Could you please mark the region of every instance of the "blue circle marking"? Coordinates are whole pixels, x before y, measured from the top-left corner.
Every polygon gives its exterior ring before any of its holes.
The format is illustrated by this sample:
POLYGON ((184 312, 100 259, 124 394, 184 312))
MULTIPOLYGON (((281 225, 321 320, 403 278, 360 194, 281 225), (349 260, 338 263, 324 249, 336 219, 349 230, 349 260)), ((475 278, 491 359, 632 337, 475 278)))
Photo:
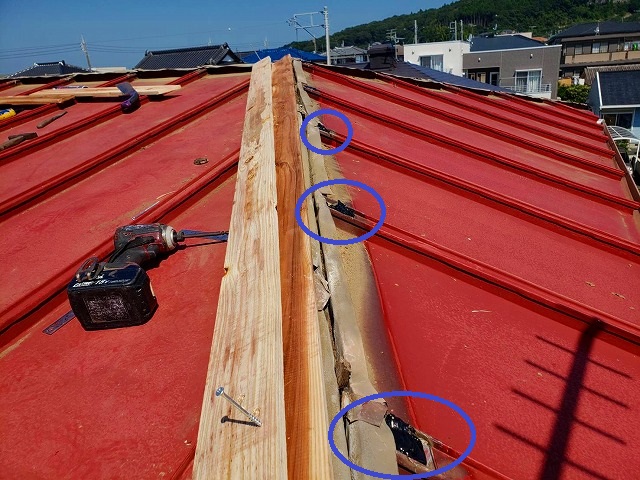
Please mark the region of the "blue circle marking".
POLYGON ((320 155, 330 155, 338 153, 344 150, 352 140, 353 134, 353 126, 347 117, 342 113, 332 109, 321 109, 316 111, 315 111, 305 117, 300 129, 300 135, 303 142, 308 149, 320 155), (348 134, 343 144, 333 149, 322 149, 316 147, 310 143, 306 135, 306 127, 312 119, 323 114, 334 115, 341 119, 346 125, 348 134))
POLYGON ((377 478, 392 479, 417 479, 426 478, 445 473, 459 465, 470 454, 476 443, 476 429, 471 419, 464 410, 452 402, 443 398, 433 395, 419 392, 407 391, 390 391, 367 396, 360 399, 350 404, 338 412, 331 422, 328 433, 328 438, 329 444, 334 454, 344 463, 349 467, 364 474, 377 478), (357 465, 344 456, 338 449, 333 440, 333 433, 338 423, 348 411, 369 401, 384 398, 397 396, 402 397, 416 397, 434 401, 442 404, 452 409, 460 415, 469 426, 471 438, 468 446, 458 459, 446 466, 427 473, 421 473, 410 475, 399 475, 385 474, 370 470, 357 465))
POLYGON ((382 226, 386 217, 386 207, 383 198, 371 187, 363 183, 357 181, 345 179, 335 179, 321 182, 314 185, 307 189, 301 196, 296 203, 295 216, 298 224, 304 232, 312 238, 320 242, 335 245, 345 245, 354 244, 366 240, 375 234, 382 226), (336 185, 337 184, 342 184, 360 188, 366 191, 372 195, 380 205, 380 218, 372 230, 356 238, 343 240, 329 238, 318 235, 309 229, 302 220, 301 213, 303 203, 307 196, 319 189, 326 186, 336 185))

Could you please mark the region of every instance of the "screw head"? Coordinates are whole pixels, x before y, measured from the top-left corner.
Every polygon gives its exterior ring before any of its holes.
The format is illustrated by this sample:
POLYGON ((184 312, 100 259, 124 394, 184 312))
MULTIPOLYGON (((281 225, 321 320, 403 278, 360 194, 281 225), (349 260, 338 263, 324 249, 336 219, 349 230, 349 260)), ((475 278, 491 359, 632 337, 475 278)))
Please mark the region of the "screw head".
POLYGON ((216 391, 215 394, 216 396, 220 396, 224 391, 224 388, 223 387, 219 387, 216 391))

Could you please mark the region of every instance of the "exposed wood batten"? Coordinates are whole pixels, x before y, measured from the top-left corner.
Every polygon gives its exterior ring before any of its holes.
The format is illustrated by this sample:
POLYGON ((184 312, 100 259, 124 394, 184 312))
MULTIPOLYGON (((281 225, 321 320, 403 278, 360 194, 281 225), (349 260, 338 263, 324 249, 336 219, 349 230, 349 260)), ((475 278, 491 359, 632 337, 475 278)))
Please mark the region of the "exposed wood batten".
MULTIPOLYGON (((333 479, 333 472, 326 434, 329 424, 327 412, 323 379, 319 329, 317 318, 310 239, 298 226, 295 219, 295 204, 305 189, 305 183, 298 123, 297 103, 294 95, 295 87, 291 57, 287 56, 273 65, 273 102, 274 106, 276 167, 280 245, 280 263, 282 298, 285 396, 286 402, 287 459, 289 479, 307 478, 333 479)), ((301 211, 301 219, 308 224, 306 202, 301 211)))
MULTIPOLYGON (((341 397, 339 406, 342 407, 357 399, 378 392, 370 381, 365 360, 366 359, 362 337, 357 324, 355 310, 348 288, 339 248, 332 244, 320 243, 331 297, 330 303, 333 320, 333 339, 336 352, 335 371, 341 397)), ((349 446, 342 452, 357 464, 374 471, 397 475, 398 471, 393 436, 386 424, 379 427, 363 421, 353 420, 346 429, 336 428, 332 434, 337 445, 344 444, 349 446)), ((327 238, 338 238, 335 224, 324 195, 332 196, 332 188, 323 188, 315 191, 312 196, 315 204, 315 220, 320 235, 327 238)), ((327 179, 323 156, 309 151, 310 170, 312 183, 316 184, 327 179)), ((310 143, 318 148, 323 148, 318 127, 319 118, 315 118, 308 124, 306 134, 310 143)), ((301 88, 300 94, 307 115, 316 110, 317 106, 301 88)), ((300 66, 296 64, 296 73, 300 88, 305 76, 300 66)), ((370 478, 364 474, 351 470, 352 479, 370 478)))
POLYGON ((272 105, 272 62, 268 57, 254 65, 250 84, 225 263, 226 274, 222 280, 193 471, 193 479, 249 479, 258 478, 287 479, 287 464, 283 364, 282 315, 275 163, 274 128, 272 105), (219 386, 261 420, 262 427, 255 426, 227 402, 214 393, 219 386))

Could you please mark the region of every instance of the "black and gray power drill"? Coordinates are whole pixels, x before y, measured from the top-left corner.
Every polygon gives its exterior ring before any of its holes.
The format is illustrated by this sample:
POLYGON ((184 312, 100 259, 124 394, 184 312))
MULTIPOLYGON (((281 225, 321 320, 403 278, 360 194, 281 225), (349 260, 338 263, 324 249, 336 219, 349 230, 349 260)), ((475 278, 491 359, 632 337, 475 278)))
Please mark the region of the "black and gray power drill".
POLYGON ((213 232, 183 231, 178 232, 168 225, 157 223, 153 224, 119 226, 114 235, 115 250, 107 262, 100 262, 96 256, 84 261, 67 288, 68 297, 73 311, 85 330, 94 330, 116 328, 143 324, 151 318, 158 305, 148 276, 143 267, 152 264, 162 254, 167 254, 175 250, 179 243, 187 238, 202 237, 209 238, 217 243, 226 241, 228 232, 222 231, 213 232))

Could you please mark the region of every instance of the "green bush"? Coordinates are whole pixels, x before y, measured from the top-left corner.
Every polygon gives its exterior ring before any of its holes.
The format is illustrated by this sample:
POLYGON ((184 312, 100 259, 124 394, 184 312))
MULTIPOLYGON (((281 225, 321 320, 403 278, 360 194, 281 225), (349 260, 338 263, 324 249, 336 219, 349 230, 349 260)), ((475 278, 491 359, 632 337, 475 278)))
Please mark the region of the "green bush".
POLYGON ((558 96, 561 100, 571 102, 585 104, 588 99, 591 86, 585 85, 571 85, 569 86, 558 86, 558 96))

